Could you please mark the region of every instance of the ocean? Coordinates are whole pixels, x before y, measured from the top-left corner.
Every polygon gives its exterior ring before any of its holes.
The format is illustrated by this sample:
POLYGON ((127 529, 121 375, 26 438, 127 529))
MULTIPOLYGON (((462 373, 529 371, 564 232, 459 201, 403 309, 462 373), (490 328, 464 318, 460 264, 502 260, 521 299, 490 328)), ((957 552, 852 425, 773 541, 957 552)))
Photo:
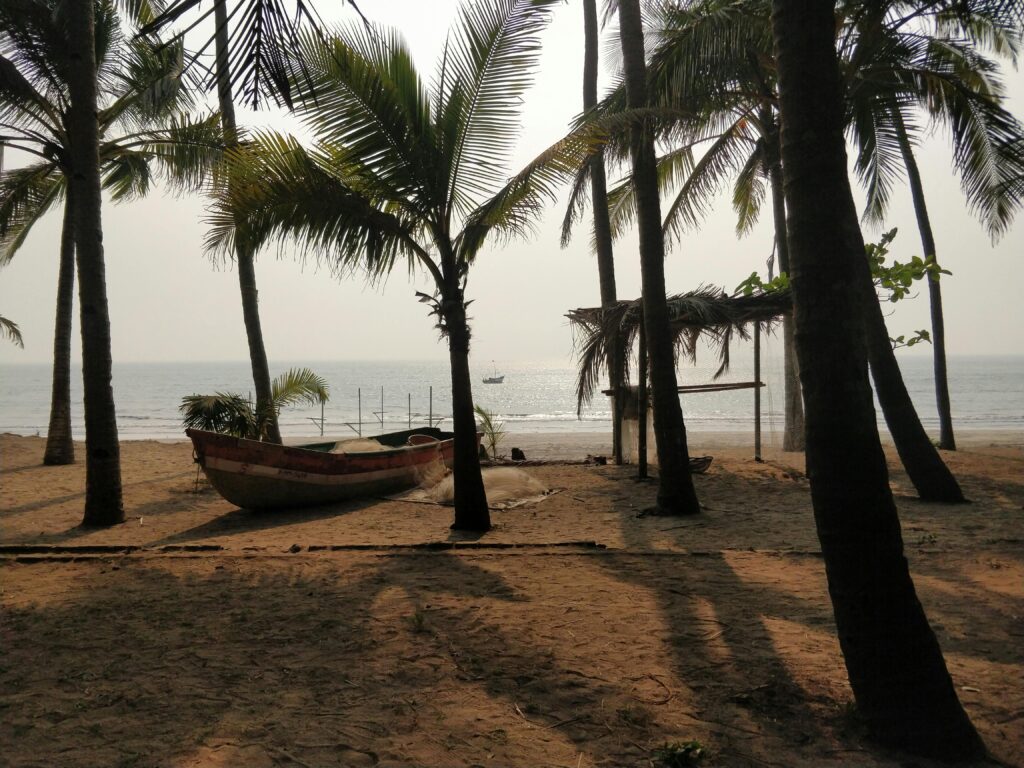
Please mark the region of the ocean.
MULTIPOLYGON (((323 411, 324 433, 331 436, 371 435, 418 425, 450 416, 450 388, 447 360, 379 362, 357 361, 308 361, 272 364, 272 376, 294 366, 308 366, 329 381, 331 397, 323 411)), ((611 430, 608 402, 601 395, 577 417, 575 398, 576 370, 568 363, 495 363, 497 374, 505 376, 503 384, 482 384, 495 371, 490 361, 472 366, 475 402, 494 414, 508 433, 597 432, 611 430)), ((183 395, 222 392, 252 393, 248 362, 115 363, 114 384, 119 432, 121 439, 183 439, 178 408, 183 395)), ((1024 356, 953 356, 948 360, 955 429, 1024 431, 1024 356)), ((51 366, 26 364, 0 366, 0 432, 45 436, 48 423, 51 366)), ((689 431, 752 431, 754 412, 752 389, 683 395, 683 411, 689 431)), ((781 434, 783 397, 781 355, 777 341, 769 344, 762 365, 762 428, 768 439, 781 434)), ((937 434, 930 356, 901 356, 903 374, 927 431, 937 434)), ((320 435, 321 408, 288 408, 281 415, 282 434, 291 438, 320 435)), ((685 362, 679 369, 680 384, 711 383, 716 364, 709 354, 695 367, 685 362)), ((738 351, 722 381, 752 381, 753 374, 749 351, 738 351)), ((80 380, 73 381, 74 437, 84 437, 80 380)))

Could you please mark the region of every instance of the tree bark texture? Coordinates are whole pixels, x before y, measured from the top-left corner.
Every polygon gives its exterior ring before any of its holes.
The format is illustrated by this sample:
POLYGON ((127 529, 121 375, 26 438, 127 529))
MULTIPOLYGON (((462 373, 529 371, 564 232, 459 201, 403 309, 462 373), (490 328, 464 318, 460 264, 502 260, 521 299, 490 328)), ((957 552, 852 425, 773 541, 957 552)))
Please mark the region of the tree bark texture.
MULTIPOLYGON (((602 308, 614 305, 617 300, 613 246, 607 199, 607 183, 603 156, 599 155, 593 159, 591 167, 591 191, 594 222, 594 235, 602 308)), ((598 65, 598 52, 599 42, 596 0, 583 0, 585 36, 583 87, 583 110, 591 110, 597 103, 598 65)), ((613 457, 616 464, 623 464, 621 439, 622 388, 624 376, 623 365, 624 351, 619 340, 615 339, 610 346, 612 351, 609 361, 609 385, 612 392, 613 457)))
POLYGON ((466 316, 464 299, 461 290, 452 286, 443 300, 442 309, 448 337, 452 386, 452 408, 454 428, 454 496, 455 518, 451 528, 455 530, 484 532, 491 528, 488 505, 480 468, 469 359, 470 333, 466 316))
POLYGON ((86 494, 83 526, 106 526, 124 521, 118 435, 112 385, 111 339, 102 236, 99 140, 97 113, 97 68, 94 47, 94 9, 92 3, 80 0, 66 4, 69 55, 68 86, 71 104, 68 117, 71 162, 70 193, 74 201, 74 226, 79 287, 83 365, 84 409, 86 436, 86 494))
POLYGON ((75 456, 71 425, 71 342, 73 326, 75 257, 73 198, 68 190, 65 201, 62 230, 55 318, 51 401, 47 439, 43 460, 43 465, 65 465, 74 463, 75 456))
MULTIPOLYGON (((236 219, 235 253, 238 271, 240 293, 258 412, 265 414, 267 429, 266 439, 270 442, 281 444, 282 440, 279 429, 277 414, 272 405, 272 389, 268 361, 260 321, 255 268, 255 254, 251 245, 240 235, 240 222, 236 219)), ((226 0, 215 0, 214 5, 216 29, 215 34, 215 50, 218 98, 225 143, 228 149, 237 145, 237 127, 229 75, 229 60, 226 0)))
MULTIPOLYGON (((803 404, 793 331, 793 321, 791 313, 783 316, 784 372, 784 426, 783 451, 803 451, 805 447, 803 404)), ((773 204, 773 219, 780 272, 790 275, 790 266, 783 179, 779 141, 779 129, 771 117, 765 139, 773 204)))
MULTIPOLYGON (((631 129, 631 152, 639 234, 644 320, 649 359, 655 434, 659 468, 659 483, 656 511, 661 514, 681 515, 698 513, 700 508, 690 471, 686 434, 676 380, 674 348, 669 322, 664 271, 664 248, 653 131, 648 122, 631 129)), ((638 0, 619 0, 620 39, 624 66, 628 106, 633 109, 646 107, 646 72, 641 11, 638 0)))
POLYGON ((782 153, 789 231, 796 342, 806 411, 807 464, 813 505, 840 642, 858 709, 875 737, 888 744, 921 754, 953 760, 980 756, 984 747, 959 703, 939 647, 915 593, 904 554, 900 527, 877 430, 868 377, 861 267, 865 252, 848 178, 840 99, 840 82, 834 43, 834 7, 816 0, 773 0, 772 20, 781 95, 782 153))
MULTIPOLYGON (((956 450, 956 446, 952 420, 945 346, 944 319, 939 275, 928 275, 931 322, 931 339, 933 351, 934 378, 940 427, 939 448, 946 450, 956 450)), ((922 256, 928 264, 937 264, 936 248, 919 170, 900 112, 893 112, 913 201, 923 252, 922 256)))

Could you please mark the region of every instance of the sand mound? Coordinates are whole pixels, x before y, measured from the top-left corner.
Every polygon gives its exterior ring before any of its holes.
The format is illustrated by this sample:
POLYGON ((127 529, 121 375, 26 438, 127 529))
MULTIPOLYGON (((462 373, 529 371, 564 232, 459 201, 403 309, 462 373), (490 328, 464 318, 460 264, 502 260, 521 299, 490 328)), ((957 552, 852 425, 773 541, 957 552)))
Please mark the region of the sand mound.
MULTIPOLYGON (((541 496, 549 490, 544 484, 522 469, 501 467, 503 468, 486 468, 481 470, 488 502, 492 504, 497 502, 541 496)), ((454 502, 454 478, 451 474, 426 493, 428 497, 436 502, 445 504, 454 502)))

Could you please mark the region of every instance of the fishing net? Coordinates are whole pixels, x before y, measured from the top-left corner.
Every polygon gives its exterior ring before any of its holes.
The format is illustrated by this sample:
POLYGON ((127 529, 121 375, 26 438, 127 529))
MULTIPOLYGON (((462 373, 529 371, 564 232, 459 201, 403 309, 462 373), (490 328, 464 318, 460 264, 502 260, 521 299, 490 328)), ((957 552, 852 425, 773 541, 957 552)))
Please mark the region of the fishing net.
POLYGON ((394 450, 394 446, 386 446, 373 439, 355 438, 337 442, 329 452, 335 454, 377 452, 389 450, 394 450))
MULTIPOLYGON (((482 474, 486 493, 489 504, 534 498, 545 495, 549 490, 543 483, 522 469, 507 467, 482 469, 482 474)), ((428 499, 443 504, 451 504, 454 500, 454 477, 450 475, 425 493, 428 499)))

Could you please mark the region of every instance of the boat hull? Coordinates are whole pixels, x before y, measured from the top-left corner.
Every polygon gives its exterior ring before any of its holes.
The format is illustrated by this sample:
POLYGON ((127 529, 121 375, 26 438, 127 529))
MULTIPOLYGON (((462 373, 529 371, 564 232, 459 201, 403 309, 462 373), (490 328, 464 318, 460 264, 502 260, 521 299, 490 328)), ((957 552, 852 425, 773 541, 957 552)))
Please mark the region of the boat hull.
POLYGON ((334 441, 303 446, 285 446, 233 437, 197 430, 186 430, 195 448, 196 461, 200 464, 213 487, 228 501, 240 507, 255 510, 283 509, 322 505, 350 499, 385 494, 414 487, 428 478, 436 479, 442 466, 451 466, 454 449, 452 435, 436 429, 424 428, 380 436, 375 439, 391 447, 385 451, 358 453, 329 453, 334 441), (416 445, 407 445, 409 437, 423 442, 416 445))

